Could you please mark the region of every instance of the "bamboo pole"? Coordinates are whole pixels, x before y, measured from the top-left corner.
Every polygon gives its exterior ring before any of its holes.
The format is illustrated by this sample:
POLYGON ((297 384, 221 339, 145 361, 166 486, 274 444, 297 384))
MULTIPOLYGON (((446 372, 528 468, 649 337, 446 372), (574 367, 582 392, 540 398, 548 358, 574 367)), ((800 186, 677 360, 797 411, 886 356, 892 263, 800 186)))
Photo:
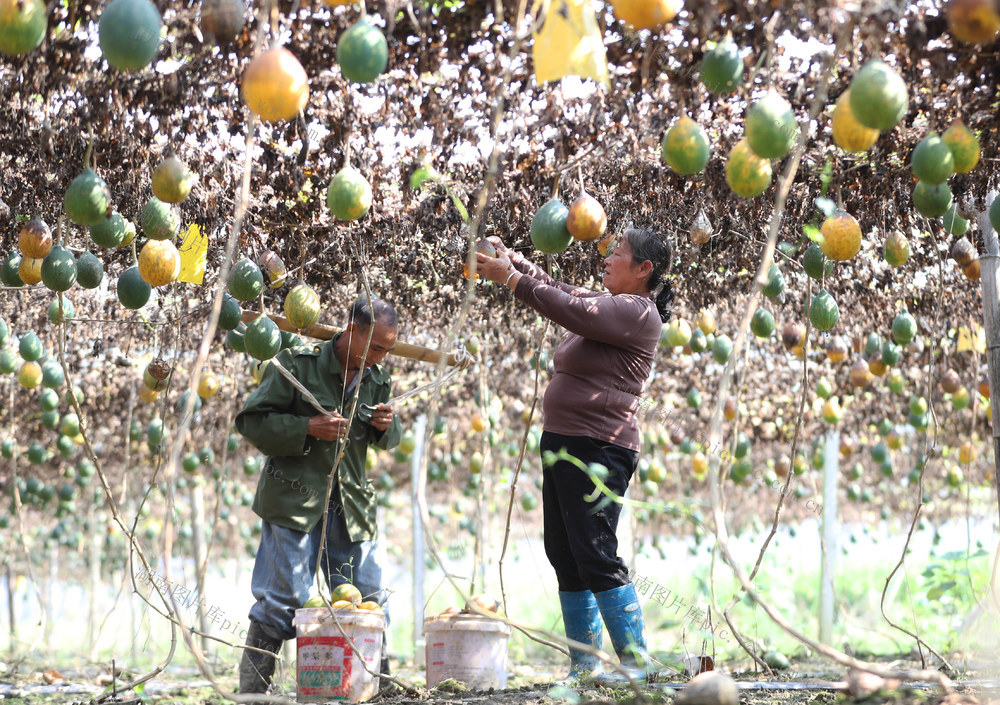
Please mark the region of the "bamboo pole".
MULTIPOLYGON (((438 364, 443 356, 445 365, 454 366, 459 363, 454 353, 446 353, 422 346, 400 342, 397 342, 390 354, 410 359, 438 364)), ((286 318, 273 314, 267 314, 281 330, 322 340, 329 340, 343 329, 321 324, 317 324, 303 330, 297 330, 290 324, 286 318)), ((243 310, 242 320, 247 323, 252 322, 261 314, 256 311, 243 310)))
MULTIPOLYGON (((981 257, 981 285, 988 371, 991 405, 1000 399, 1000 287, 1000 279, 997 274, 1000 267, 1000 245, 997 234, 992 226, 989 215, 990 208, 998 193, 991 190, 986 197, 984 210, 975 214, 986 249, 986 255, 981 257)), ((992 420, 993 447, 994 453, 994 476, 997 487, 998 512, 1000 512, 1000 473, 995 471, 1000 462, 1000 414, 994 413, 992 420)))

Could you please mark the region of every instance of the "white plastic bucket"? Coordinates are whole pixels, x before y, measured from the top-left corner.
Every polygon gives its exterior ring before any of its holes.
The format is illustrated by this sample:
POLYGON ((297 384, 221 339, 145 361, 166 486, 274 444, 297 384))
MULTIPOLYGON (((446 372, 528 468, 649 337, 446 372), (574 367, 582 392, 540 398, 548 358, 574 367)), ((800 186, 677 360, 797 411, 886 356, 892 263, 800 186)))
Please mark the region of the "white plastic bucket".
POLYGON ((506 624, 495 619, 473 614, 461 614, 425 620, 424 627, 426 650, 427 687, 431 688, 448 679, 456 679, 474 690, 501 689, 506 687, 507 675, 507 651, 511 630, 506 624))
POLYGON ((362 660, 374 674, 379 672, 381 651, 386 625, 384 614, 362 609, 338 609, 334 611, 347 638, 342 634, 329 610, 325 607, 297 609, 293 621, 297 634, 297 701, 302 702, 324 702, 335 700, 361 702, 371 699, 378 691, 378 679, 365 670, 362 660), (352 641, 356 651, 350 647, 352 641))

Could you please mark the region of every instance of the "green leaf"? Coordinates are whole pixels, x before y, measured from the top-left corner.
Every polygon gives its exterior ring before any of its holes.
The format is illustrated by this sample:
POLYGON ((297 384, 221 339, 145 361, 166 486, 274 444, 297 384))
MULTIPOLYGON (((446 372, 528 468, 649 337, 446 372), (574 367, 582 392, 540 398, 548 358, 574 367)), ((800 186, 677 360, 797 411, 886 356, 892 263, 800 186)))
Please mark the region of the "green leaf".
POLYGON ((950 590, 956 586, 956 582, 952 580, 947 581, 942 583, 937 587, 942 593, 946 592, 950 590))
POLYGON ((454 204, 460 215, 464 223, 468 223, 469 217, 467 210, 457 195, 447 184, 443 184, 444 188, 454 204))
POLYGON ((437 181, 441 178, 436 170, 431 166, 422 166, 413 172, 410 178, 410 189, 416 190, 423 186, 427 181, 437 181))
POLYGON ((940 587, 935 587, 928 590, 927 594, 927 598, 933 600, 939 599, 943 594, 943 592, 940 587))
POLYGON ((811 240, 818 243, 822 243, 823 239, 822 233, 817 226, 810 224, 804 224, 802 227, 803 233, 811 240))
POLYGON ((821 194, 824 198, 828 193, 828 189, 832 181, 833 162, 832 157, 828 157, 821 172, 819 177, 821 184, 821 194))

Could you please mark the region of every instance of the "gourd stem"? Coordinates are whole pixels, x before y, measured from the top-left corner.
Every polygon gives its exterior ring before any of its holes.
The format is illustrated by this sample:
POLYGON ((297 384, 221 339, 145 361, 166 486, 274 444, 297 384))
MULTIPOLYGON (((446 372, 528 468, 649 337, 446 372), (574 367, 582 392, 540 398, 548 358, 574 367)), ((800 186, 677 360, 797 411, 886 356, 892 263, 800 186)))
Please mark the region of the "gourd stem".
POLYGON ((300 282, 304 284, 305 282, 305 277, 304 272, 305 272, 307 248, 305 236, 300 230, 300 255, 299 278, 300 282))
POLYGON ((84 168, 86 169, 90 168, 91 158, 94 145, 94 138, 93 133, 91 133, 90 140, 87 147, 85 154, 84 161, 84 168))
POLYGON ((553 186, 550 198, 557 198, 559 189, 561 182, 562 174, 560 171, 556 176, 553 186))

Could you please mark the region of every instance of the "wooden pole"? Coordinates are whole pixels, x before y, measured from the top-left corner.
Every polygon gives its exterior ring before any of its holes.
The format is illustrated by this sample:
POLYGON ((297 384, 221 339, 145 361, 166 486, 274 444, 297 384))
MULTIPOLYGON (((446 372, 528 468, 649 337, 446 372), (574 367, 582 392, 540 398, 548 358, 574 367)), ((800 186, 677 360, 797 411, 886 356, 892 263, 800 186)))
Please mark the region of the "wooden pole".
MULTIPOLYGON (((989 214, 990 208, 998 193, 991 190, 986 197, 984 210, 976 214, 976 219, 986 247, 986 255, 981 257, 981 284, 990 394, 991 406, 1000 398, 1000 293, 998 273, 1000 266, 1000 245, 997 234, 991 224, 989 214)), ((992 424, 994 459, 994 476, 997 489, 998 512, 1000 512, 1000 475, 997 471, 997 467, 1000 462, 1000 414, 993 413, 992 424)))
MULTIPOLYGON (((454 366, 459 363, 454 353, 446 353, 422 346, 398 342, 389 354, 410 359, 437 364, 443 356, 446 365, 454 366)), ((322 340, 328 340, 341 331, 341 329, 321 324, 317 324, 303 330, 297 330, 290 324, 286 318, 273 314, 267 314, 281 330, 322 340)), ((246 324, 256 319, 261 314, 256 311, 243 310, 242 319, 246 324)))

